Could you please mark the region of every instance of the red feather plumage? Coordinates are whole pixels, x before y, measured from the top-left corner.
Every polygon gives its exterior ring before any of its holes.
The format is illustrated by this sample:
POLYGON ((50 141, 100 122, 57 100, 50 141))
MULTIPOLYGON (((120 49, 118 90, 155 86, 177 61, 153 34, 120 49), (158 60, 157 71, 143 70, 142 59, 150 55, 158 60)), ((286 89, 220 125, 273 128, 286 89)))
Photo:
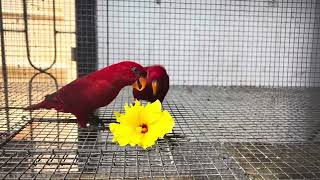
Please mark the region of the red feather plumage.
POLYGON ((145 100, 149 102, 153 102, 157 100, 158 99, 162 103, 169 89, 169 77, 164 67, 159 65, 155 65, 153 66, 145 67, 146 70, 148 75, 147 76, 147 84, 145 89, 141 91, 139 91, 135 89, 133 89, 133 97, 139 100, 145 100), (157 95, 154 95, 152 89, 152 85, 151 85, 155 79, 158 83, 157 95))
POLYGON ((105 106, 112 102, 122 88, 132 84, 138 80, 139 76, 132 72, 132 68, 136 67, 142 76, 146 74, 145 70, 140 64, 130 61, 124 61, 119 63, 109 66, 80 78, 77 79, 66 85, 60 89, 56 92, 46 96, 46 98, 41 102, 37 104, 27 107, 26 110, 34 110, 42 108, 47 109, 54 109, 60 112, 70 113, 74 114, 77 118, 80 127, 86 127, 89 118, 97 108, 105 106))

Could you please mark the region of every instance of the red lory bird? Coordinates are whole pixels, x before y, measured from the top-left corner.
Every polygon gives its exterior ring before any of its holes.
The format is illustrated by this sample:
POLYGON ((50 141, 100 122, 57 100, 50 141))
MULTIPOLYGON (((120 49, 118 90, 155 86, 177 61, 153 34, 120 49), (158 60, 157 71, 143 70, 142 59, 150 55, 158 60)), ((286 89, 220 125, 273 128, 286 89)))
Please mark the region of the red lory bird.
POLYGON ((157 100, 158 99, 162 103, 169 89, 169 77, 164 67, 159 65, 154 65, 152 66, 145 67, 145 68, 147 72, 146 86, 143 90, 139 91, 138 88, 134 88, 133 91, 133 95, 135 99, 141 100, 145 100, 149 102, 153 102, 157 100))
POLYGON ((144 68, 140 64, 130 61, 124 61, 119 63, 111 65, 102 69, 79 78, 66 85, 54 93, 47 95, 43 101, 37 104, 27 107, 26 110, 34 110, 42 108, 47 109, 54 109, 60 112, 71 113, 75 115, 81 128, 85 128, 91 117, 94 117, 94 112, 97 108, 105 106, 112 102, 122 88, 126 86, 131 85, 139 91, 143 90, 146 85, 146 76, 147 74, 144 68))

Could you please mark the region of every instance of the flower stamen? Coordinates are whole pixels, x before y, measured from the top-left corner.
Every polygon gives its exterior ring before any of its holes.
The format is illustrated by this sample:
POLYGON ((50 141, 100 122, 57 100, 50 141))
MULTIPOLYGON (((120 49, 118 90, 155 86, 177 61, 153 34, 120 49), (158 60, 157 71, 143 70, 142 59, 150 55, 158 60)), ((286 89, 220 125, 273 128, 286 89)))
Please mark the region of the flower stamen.
POLYGON ((141 127, 141 133, 145 134, 146 133, 148 132, 148 126, 146 124, 142 124, 141 127))

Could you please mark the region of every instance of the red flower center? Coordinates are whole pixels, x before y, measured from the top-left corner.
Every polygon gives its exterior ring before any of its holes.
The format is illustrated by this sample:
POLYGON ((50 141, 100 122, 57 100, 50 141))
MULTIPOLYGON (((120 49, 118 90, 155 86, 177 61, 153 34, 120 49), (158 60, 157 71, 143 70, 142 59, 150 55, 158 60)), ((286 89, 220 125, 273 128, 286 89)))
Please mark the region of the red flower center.
POLYGON ((146 124, 142 124, 141 127, 142 128, 141 133, 143 133, 143 134, 148 132, 148 126, 146 124))

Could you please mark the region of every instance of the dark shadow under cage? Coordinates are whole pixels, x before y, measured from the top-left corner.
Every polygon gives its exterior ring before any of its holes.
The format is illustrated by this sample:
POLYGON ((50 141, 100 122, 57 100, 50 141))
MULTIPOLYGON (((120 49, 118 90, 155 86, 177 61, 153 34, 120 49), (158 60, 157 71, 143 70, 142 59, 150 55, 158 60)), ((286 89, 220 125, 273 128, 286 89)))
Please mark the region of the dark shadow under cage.
MULTIPOLYGON (((320 2, 316 0, 181 0, 174 1, 160 0, 1 0, 0 5, 1 55, 0 132, 0 178, 7 179, 114 179, 126 178, 157 179, 320 179, 320 2), (51 93, 76 78, 125 59, 135 60, 143 65, 162 64, 170 75, 170 89, 162 106, 174 116, 176 125, 168 138, 157 141, 156 145, 147 150, 134 147, 122 148, 112 142, 112 134, 107 130, 79 129, 73 115, 50 110, 24 111, 24 107, 39 101, 47 94, 51 93)), ((131 88, 124 88, 110 105, 99 109, 98 116, 107 123, 114 118, 113 111, 122 111, 124 103, 133 101, 131 88)))

